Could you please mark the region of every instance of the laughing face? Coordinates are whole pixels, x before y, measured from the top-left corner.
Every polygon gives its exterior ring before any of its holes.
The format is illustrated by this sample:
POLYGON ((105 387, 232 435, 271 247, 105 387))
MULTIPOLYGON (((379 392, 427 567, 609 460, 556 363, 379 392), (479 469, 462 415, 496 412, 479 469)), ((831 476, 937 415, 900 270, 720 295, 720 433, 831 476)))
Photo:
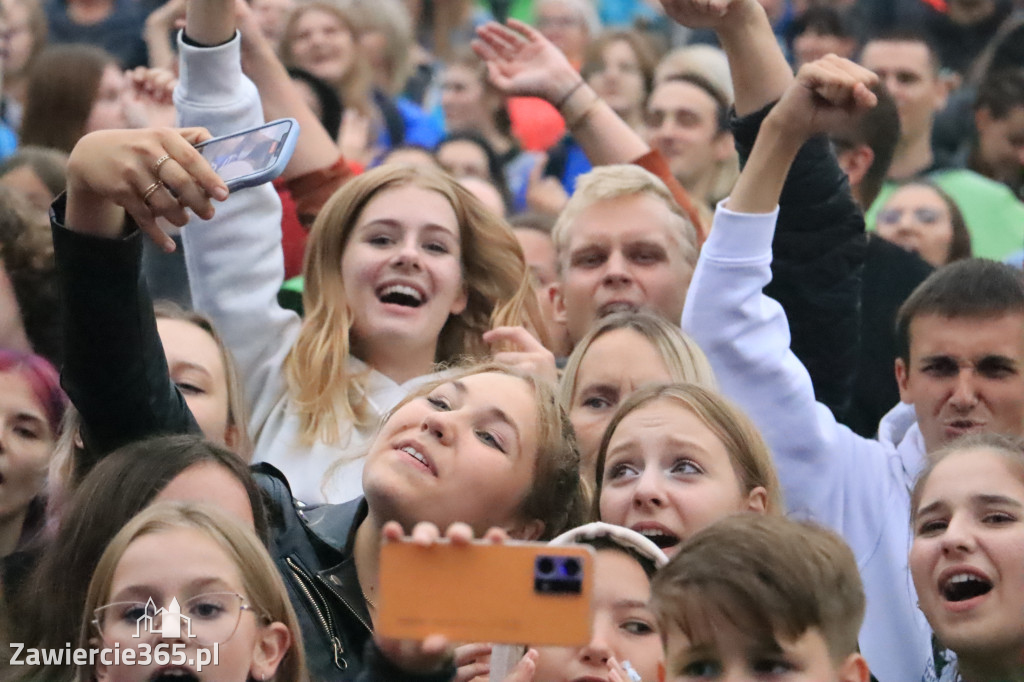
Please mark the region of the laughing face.
POLYGON ((385 423, 371 447, 364 470, 363 484, 370 507, 381 520, 397 520, 409 531, 419 521, 429 521, 443 528, 458 520, 470 524, 479 535, 492 526, 502 526, 521 537, 536 537, 541 529, 523 530, 519 510, 532 484, 538 449, 538 415, 535 394, 527 382, 517 377, 495 372, 473 374, 441 385, 424 396, 413 399, 397 409, 385 423))
POLYGON ((746 510, 764 510, 764 488, 758 487, 746 495, 724 444, 698 416, 675 400, 659 398, 635 410, 621 420, 609 442, 605 463, 600 501, 600 520, 633 529, 648 537, 672 557, 680 542, 724 516, 746 510))
POLYGON ((342 257, 342 280, 346 299, 352 315, 351 335, 355 354, 372 365, 374 351, 384 346, 394 348, 397 343, 422 346, 423 355, 432 363, 439 333, 450 315, 457 315, 465 309, 467 299, 462 277, 460 231, 454 210, 445 197, 436 192, 413 185, 406 185, 382 191, 366 204, 350 236, 342 257))
POLYGON ((291 44, 290 48, 293 64, 334 85, 344 82, 350 73, 357 54, 354 37, 350 28, 344 24, 338 16, 328 11, 314 7, 306 10, 295 20, 291 33, 291 44))
POLYGON ((985 448, 955 452, 942 460, 929 476, 914 514, 914 539, 910 554, 910 565, 921 608, 942 644, 956 652, 963 663, 982 659, 990 664, 1002 661, 1019 664, 1019 655, 1024 648, 1024 482, 1019 462, 1014 465, 1006 455, 985 448))
POLYGON ((992 432, 1020 436, 1024 430, 1024 314, 1013 313, 994 317, 949 318, 933 314, 925 314, 915 317, 910 324, 910 342, 909 363, 897 359, 896 372, 902 402, 914 405, 917 418, 928 451, 933 451, 960 436, 974 432, 992 432))

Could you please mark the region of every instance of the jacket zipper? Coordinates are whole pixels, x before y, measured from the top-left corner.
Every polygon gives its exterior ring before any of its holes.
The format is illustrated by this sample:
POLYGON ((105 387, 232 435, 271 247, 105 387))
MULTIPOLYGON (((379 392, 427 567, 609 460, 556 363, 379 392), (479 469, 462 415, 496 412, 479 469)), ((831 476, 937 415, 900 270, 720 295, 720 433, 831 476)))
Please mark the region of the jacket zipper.
POLYGON ((344 650, 340 639, 336 633, 333 620, 325 598, 317 589, 315 583, 305 570, 298 565, 291 557, 286 557, 286 561, 296 578, 298 584, 308 601, 312 606, 321 626, 331 641, 334 666, 341 670, 346 670, 348 666, 347 661, 342 657, 344 650))
POLYGON ((316 577, 327 589, 339 599, 370 633, 374 632, 372 628, 352 606, 345 597, 341 594, 327 581, 321 575, 317 574, 316 577))

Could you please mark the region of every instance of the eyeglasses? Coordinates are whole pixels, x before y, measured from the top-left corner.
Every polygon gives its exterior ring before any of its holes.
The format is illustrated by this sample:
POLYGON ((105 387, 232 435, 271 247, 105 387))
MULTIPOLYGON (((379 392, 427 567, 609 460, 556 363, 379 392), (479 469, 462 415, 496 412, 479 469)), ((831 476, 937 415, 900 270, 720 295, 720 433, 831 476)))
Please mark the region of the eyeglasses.
MULTIPOLYGON (((929 225, 937 223, 941 220, 942 216, 941 212, 937 209, 926 207, 919 207, 912 210, 914 217, 918 222, 929 225)), ((877 224, 894 225, 900 222, 906 209, 896 208, 891 208, 880 211, 877 217, 877 224)))
POLYGON ((256 612, 240 594, 227 592, 217 592, 198 595, 189 599, 174 610, 175 603, 159 609, 152 600, 145 602, 132 601, 111 603, 95 609, 93 623, 105 640, 129 644, 134 640, 146 639, 158 634, 167 637, 180 637, 187 640, 193 639, 198 645, 209 646, 226 642, 233 636, 240 621, 242 610, 256 612))

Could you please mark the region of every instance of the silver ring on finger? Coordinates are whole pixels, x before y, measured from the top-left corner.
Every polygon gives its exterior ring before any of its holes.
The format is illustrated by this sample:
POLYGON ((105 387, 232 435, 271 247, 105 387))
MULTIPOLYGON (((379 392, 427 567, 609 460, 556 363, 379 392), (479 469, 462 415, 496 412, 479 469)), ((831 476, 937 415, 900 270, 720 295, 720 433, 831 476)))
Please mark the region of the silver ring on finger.
POLYGON ((147 203, 151 196, 157 191, 161 188, 164 187, 164 183, 158 179, 149 186, 147 187, 142 196, 143 201, 147 203))
POLYGON ((155 163, 153 171, 154 171, 154 175, 159 181, 159 176, 160 170, 163 164, 171 158, 171 154, 163 154, 155 163))

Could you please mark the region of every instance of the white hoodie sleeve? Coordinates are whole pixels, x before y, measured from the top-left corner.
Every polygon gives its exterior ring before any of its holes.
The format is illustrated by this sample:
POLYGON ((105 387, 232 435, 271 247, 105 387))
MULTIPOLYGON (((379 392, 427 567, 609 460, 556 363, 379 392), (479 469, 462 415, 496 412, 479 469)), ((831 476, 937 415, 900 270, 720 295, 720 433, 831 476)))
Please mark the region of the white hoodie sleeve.
MULTIPOLYGON (((233 192, 225 202, 215 203, 216 215, 210 221, 193 220, 183 232, 187 268, 194 307, 210 316, 238 363, 251 413, 251 432, 255 440, 272 409, 283 398, 287 389, 282 369, 285 358, 295 340, 300 324, 299 316, 278 306, 277 295, 285 274, 281 244, 281 204, 275 188, 270 183, 233 192)), ((230 43, 215 47, 194 47, 180 41, 180 80, 174 95, 180 126, 205 126, 215 137, 236 132, 264 123, 259 94, 253 83, 241 73, 240 40, 238 33, 230 43)))
POLYGON ((682 328, 696 340, 710 360, 723 394, 741 406, 757 425, 771 449, 790 513, 827 525, 843 536, 853 550, 868 594, 868 610, 861 634, 861 647, 880 682, 900 682, 920 679, 930 654, 930 632, 919 610, 907 567, 909 544, 909 496, 901 462, 894 447, 858 436, 837 421, 827 408, 816 402, 809 374, 790 349, 788 322, 780 305, 761 292, 771 278, 771 246, 778 210, 770 214, 739 214, 731 211, 722 204, 716 212, 713 227, 701 253, 684 308, 682 328))

